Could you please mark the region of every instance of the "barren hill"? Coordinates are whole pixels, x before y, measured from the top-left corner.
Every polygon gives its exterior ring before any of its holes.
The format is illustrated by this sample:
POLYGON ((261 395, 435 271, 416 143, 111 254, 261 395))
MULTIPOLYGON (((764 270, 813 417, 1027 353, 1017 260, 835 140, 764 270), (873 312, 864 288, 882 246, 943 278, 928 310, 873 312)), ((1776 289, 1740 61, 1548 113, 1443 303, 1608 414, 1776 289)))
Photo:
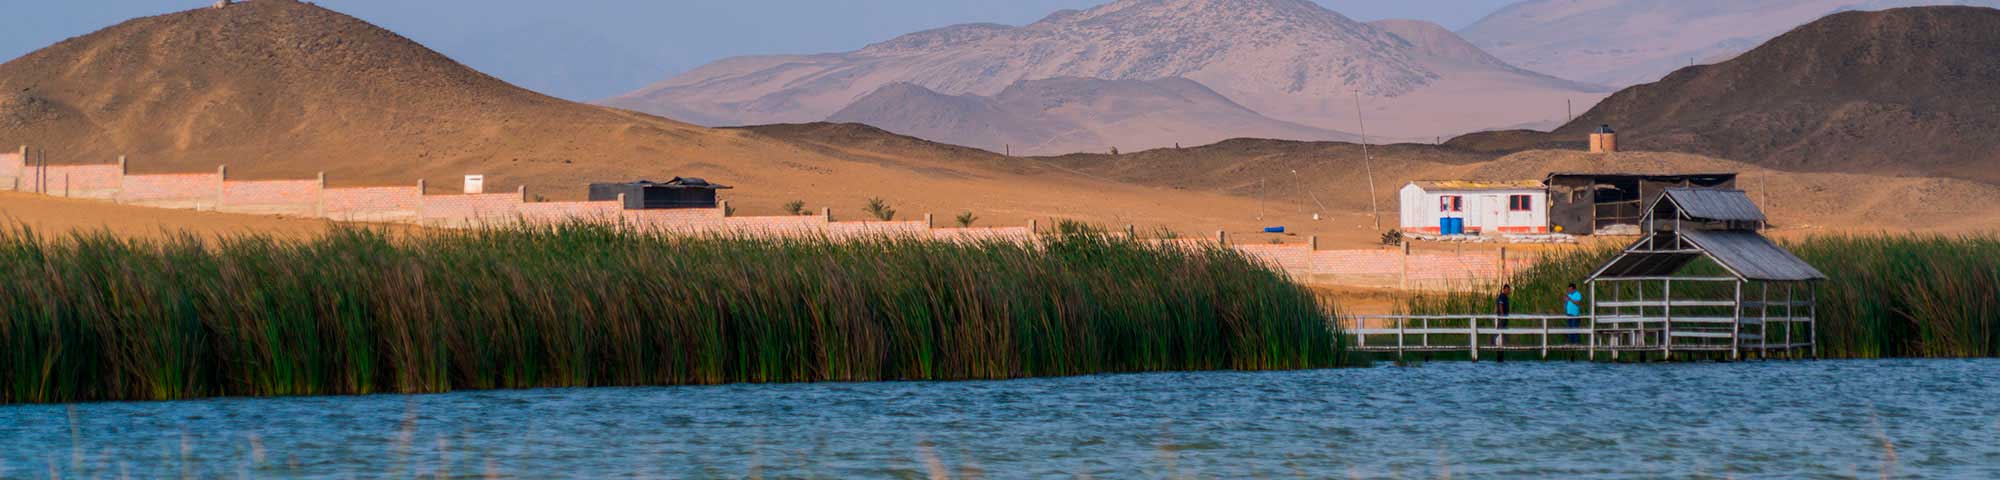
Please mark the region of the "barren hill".
POLYGON ((1121 149, 1129 151, 1183 145, 1201 145, 1239 137, 1309 140, 1351 140, 1358 136, 1274 120, 1243 107, 1191 80, 1172 78, 1147 81, 1093 79, 1068 77, 1017 82, 993 97, 944 95, 909 83, 889 84, 830 116, 829 121, 861 123, 920 138, 1000 152, 1036 155, 1121 149))
POLYGON ((1792 31, 1729 62, 1680 70, 1659 82, 1621 91, 1555 134, 1578 138, 1593 126, 1606 123, 1620 127, 1620 144, 1635 149, 1683 151, 1752 162, 1780 169, 1957 177, 2000 183, 2000 10, 1974 7, 1923 7, 1872 12, 1851 12, 1834 15, 1792 31))
POLYGON ((1978 0, 1531 0, 1509 6, 1458 32, 1484 50, 1518 66, 1572 80, 1623 87, 1653 81, 1691 63, 1709 64, 1729 59, 1795 27, 1836 12, 1910 6, 1947 4, 2000 5, 2000 1, 1978 0))
POLYGON ((751 131, 707 129, 639 113, 563 101, 508 85, 383 29, 322 7, 289 0, 257 1, 137 19, 51 46, 0 65, 0 145, 34 145, 54 163, 107 163, 129 154, 135 173, 203 172, 228 163, 232 178, 308 178, 324 170, 336 185, 407 184, 427 178, 439 194, 457 189, 460 174, 486 173, 489 191, 528 185, 533 196, 580 198, 588 182, 697 175, 738 187, 724 195, 743 214, 776 214, 791 200, 833 209, 836 218, 857 219, 865 198, 883 197, 908 216, 976 211, 982 225, 1023 225, 1031 219, 1065 218, 1170 227, 1187 231, 1249 228, 1254 201, 1215 193, 1193 193, 1117 183, 1054 170, 1024 170, 997 155, 892 136, 859 148, 814 145, 751 131))
POLYGON ((705 66, 605 103, 704 123, 735 125, 819 121, 888 84, 910 83, 944 95, 994 96, 1020 81, 1067 77, 1127 80, 1190 79, 1261 115, 1324 130, 1355 131, 1354 98, 1357 91, 1366 96, 1371 134, 1399 138, 1418 138, 1562 119, 1562 99, 1573 97, 1586 105, 1602 96, 1589 87, 1505 67, 1472 62, 1444 62, 1430 56, 1429 36, 1408 39, 1328 10, 1308 0, 1121 0, 1087 10, 1058 12, 1038 22, 1020 27, 986 24, 959 25, 910 34, 852 52, 729 59, 705 66))

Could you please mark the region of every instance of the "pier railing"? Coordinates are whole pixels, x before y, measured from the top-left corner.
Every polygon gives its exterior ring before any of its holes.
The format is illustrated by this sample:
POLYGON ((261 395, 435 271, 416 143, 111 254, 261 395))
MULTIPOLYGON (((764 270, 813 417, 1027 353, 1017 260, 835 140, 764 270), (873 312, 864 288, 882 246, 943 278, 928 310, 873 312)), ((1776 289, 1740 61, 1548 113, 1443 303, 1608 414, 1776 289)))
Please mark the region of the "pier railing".
MULTIPOLYGON (((1595 316, 1537 315, 1486 315, 1375 315, 1339 317, 1336 322, 1342 333, 1351 337, 1354 351, 1397 354, 1445 352, 1468 352, 1473 360, 1502 352, 1535 352, 1546 359, 1550 352, 1584 352, 1593 361, 1601 351, 1616 358, 1620 352, 1660 352, 1670 358, 1674 352, 1755 352, 1762 358, 1812 349, 1811 317, 1765 316, 1747 318, 1632 314, 1595 316)), ((1698 302, 1676 300, 1670 304, 1662 301, 1644 302, 1646 307, 1658 306, 1657 312, 1673 308, 1699 307, 1698 302)), ((1749 302, 1746 307, 1762 310, 1799 305, 1805 302, 1749 302)))

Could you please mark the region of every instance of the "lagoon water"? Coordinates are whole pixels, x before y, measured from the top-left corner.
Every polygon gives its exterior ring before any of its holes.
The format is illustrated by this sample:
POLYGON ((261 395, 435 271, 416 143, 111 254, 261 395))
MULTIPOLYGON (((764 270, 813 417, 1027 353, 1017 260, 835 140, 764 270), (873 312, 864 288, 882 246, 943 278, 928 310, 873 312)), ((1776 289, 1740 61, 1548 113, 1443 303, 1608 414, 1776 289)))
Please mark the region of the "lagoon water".
POLYGON ((988 382, 755 385, 708 387, 574 389, 395 395, 0 407, 0 478, 84 477, 400 477, 433 475, 527 477, 1114 477, 1683 477, 1925 477, 2000 478, 2000 360, 1893 360, 1624 365, 1579 363, 1446 363, 1308 372, 1135 374, 988 382))

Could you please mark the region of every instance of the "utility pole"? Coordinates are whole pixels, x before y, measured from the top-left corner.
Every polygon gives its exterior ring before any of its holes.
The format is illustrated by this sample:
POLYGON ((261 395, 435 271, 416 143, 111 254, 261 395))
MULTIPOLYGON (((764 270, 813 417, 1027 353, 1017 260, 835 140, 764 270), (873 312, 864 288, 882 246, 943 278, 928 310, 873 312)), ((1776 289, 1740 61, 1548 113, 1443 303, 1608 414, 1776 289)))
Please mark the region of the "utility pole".
POLYGON ((1364 164, 1370 194, 1371 212, 1373 216, 1375 229, 1379 231, 1382 228, 1375 183, 1372 172, 1372 156, 1369 149, 1369 139, 1366 133, 1365 124, 1365 118, 1362 111, 1361 90, 1355 89, 1355 96, 1357 121, 1362 139, 1362 147, 1364 155, 1364 164))

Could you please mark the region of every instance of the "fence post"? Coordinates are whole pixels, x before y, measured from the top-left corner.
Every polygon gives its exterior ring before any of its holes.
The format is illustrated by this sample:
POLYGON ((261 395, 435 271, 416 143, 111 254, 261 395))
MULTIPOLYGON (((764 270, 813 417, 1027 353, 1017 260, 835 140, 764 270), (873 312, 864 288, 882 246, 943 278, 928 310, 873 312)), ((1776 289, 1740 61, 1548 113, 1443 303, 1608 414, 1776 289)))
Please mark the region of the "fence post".
POLYGON ((1226 230, 1218 230, 1217 235, 1217 240, 1219 245, 1224 247, 1228 247, 1228 240, 1226 230))
POLYGON ((1402 252, 1401 259, 1401 264, 1400 287, 1406 291, 1409 287, 1409 258, 1411 254, 1411 250, 1410 241, 1406 239, 1400 243, 1402 252))
POLYGON ((1597 320, 1597 283, 1594 280, 1586 282, 1590 290, 1590 295, 1589 299, 1590 305, 1589 316, 1590 316, 1588 340, 1588 359, 1594 362, 1598 335, 1596 326, 1597 320))
POLYGON ((1031 236, 1037 233, 1039 229, 1039 223, 1038 219, 1030 219, 1028 226, 1029 232, 1031 236))
POLYGON ((118 162, 119 172, 117 186, 111 193, 111 203, 118 203, 119 198, 122 193, 124 181, 129 172, 126 155, 119 155, 118 162))
POLYGON ((1663 317, 1662 342, 1663 360, 1671 362, 1673 339, 1672 335, 1673 307, 1673 296, 1671 292, 1671 278, 1663 280, 1663 304, 1662 313, 1663 317))
POLYGON ((830 223, 834 221, 834 218, 832 213, 830 207, 822 207, 821 215, 824 221, 830 223))
POLYGON ((1740 349, 1741 347, 1740 336, 1742 328, 1743 314, 1743 281, 1739 280, 1735 282, 1735 305, 1733 309, 1731 340, 1731 361, 1741 360, 1740 349))
MULTIPOLYGON (((1541 348, 1540 355, 1541 359, 1546 360, 1548 356, 1549 338, 1549 317, 1541 317, 1541 348)), ((1504 248, 1503 250, 1503 259, 1504 257, 1504 248)))
POLYGON ((930 213, 925 213, 923 218, 927 229, 935 229, 934 214, 930 213))

